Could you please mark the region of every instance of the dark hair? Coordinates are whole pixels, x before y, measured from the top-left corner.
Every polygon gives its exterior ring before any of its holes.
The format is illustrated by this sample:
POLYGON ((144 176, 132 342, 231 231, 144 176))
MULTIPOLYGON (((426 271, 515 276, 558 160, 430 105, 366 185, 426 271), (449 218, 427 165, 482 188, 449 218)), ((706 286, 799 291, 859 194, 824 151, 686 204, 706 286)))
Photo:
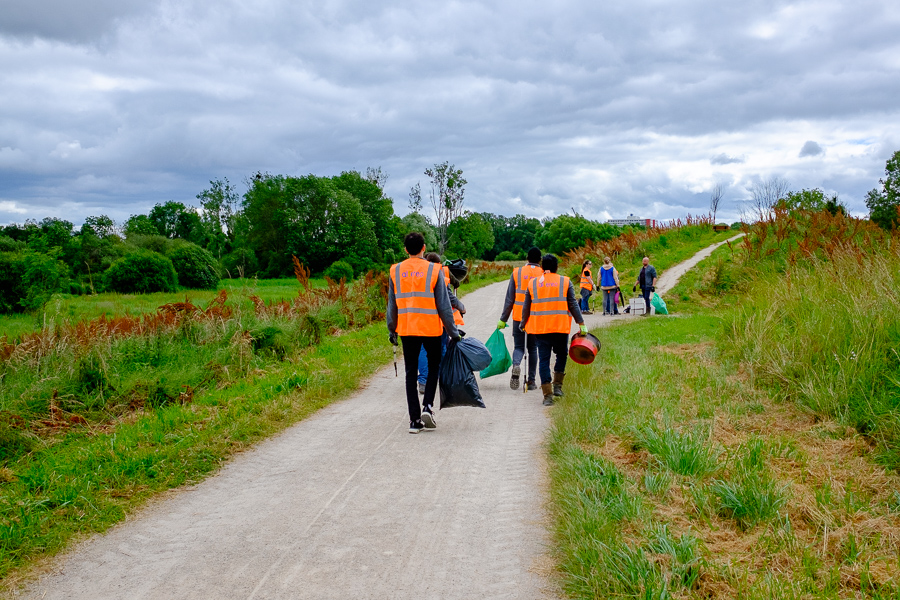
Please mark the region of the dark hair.
POLYGON ((551 254, 547 254, 542 257, 541 262, 541 266, 545 271, 549 271, 552 273, 556 273, 558 269, 558 261, 557 257, 551 254))
POLYGON ((408 253, 413 256, 419 254, 425 246, 425 240, 422 234, 417 232, 409 232, 404 239, 404 246, 407 252, 408 253))
POLYGON ((532 247, 532 248, 528 250, 527 256, 527 260, 529 263, 538 264, 542 258, 540 249, 536 247, 532 247))
POLYGON ((588 263, 592 263, 593 262, 589 259, 588 259, 584 261, 582 267, 582 271, 584 271, 588 263))
POLYGON ((440 256, 434 252, 429 252, 424 255, 425 260, 429 262, 436 263, 440 264, 441 262, 440 256))

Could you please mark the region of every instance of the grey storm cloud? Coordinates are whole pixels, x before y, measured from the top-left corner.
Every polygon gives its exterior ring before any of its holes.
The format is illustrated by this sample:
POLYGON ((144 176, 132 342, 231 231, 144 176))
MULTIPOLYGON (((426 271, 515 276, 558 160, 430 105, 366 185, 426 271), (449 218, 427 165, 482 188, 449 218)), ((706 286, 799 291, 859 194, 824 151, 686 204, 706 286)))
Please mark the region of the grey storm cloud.
POLYGON ((718 165, 724 165, 738 163, 743 163, 744 159, 741 157, 730 156, 724 153, 721 153, 710 159, 711 164, 718 165))
POLYGON ((806 141, 800 151, 798 156, 800 157, 817 156, 823 154, 824 152, 823 148, 819 144, 814 141, 806 141))
POLYGON ((726 180, 732 204, 719 210, 735 216, 751 182, 774 174, 788 179, 794 187, 823 187, 862 211, 864 192, 874 186, 890 153, 900 147, 900 62, 900 41, 894 36, 900 17, 889 0, 724 3, 637 1, 625 4, 567 0, 551 4, 528 1, 379 2, 348 0, 235 2, 97 0, 79 3, 0 1, 0 223, 59 214, 76 222, 93 213, 122 219, 170 199, 189 203, 215 178, 239 182, 256 171, 327 175, 379 165, 389 176, 386 190, 404 213, 408 191, 427 166, 446 160, 465 170, 469 209, 543 217, 574 210, 598 220, 639 211, 648 218, 673 218, 706 211, 711 187, 726 180), (830 149, 815 162, 796 150, 811 138, 830 149))

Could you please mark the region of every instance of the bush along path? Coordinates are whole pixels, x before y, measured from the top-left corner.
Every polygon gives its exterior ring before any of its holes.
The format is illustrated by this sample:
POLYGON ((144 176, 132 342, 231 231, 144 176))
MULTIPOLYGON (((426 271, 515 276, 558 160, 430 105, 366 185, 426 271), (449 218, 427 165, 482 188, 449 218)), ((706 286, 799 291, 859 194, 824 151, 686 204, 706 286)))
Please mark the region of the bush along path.
MULTIPOLYGON (((549 445, 555 556, 564 593, 572 598, 897 598, 900 573, 900 478, 896 473, 894 420, 875 394, 867 405, 847 390, 850 374, 839 368, 843 361, 855 369, 857 379, 879 372, 862 342, 856 346, 858 366, 848 352, 822 355, 824 349, 843 344, 849 329, 838 335, 829 324, 857 319, 856 338, 881 339, 881 327, 859 317, 870 301, 840 303, 841 286, 829 292, 827 281, 860 282, 897 256, 865 259, 866 252, 835 241, 825 261, 809 254, 793 262, 759 247, 767 232, 749 231, 745 242, 720 248, 673 290, 679 318, 648 318, 604 331, 603 361, 572 372, 572 394, 554 410, 549 445), (745 264, 740 258, 741 247, 751 256, 745 264), (790 282, 779 281, 788 265, 790 282), (807 300, 790 298, 799 289, 807 300), (843 269, 843 279, 828 276, 843 269), (869 426, 856 424, 867 415, 869 426), (882 420, 871 418, 877 408, 882 420)), ((822 217, 814 217, 809 239, 778 240, 778 245, 817 249, 831 240, 822 217)), ((776 222, 767 230, 803 232, 804 228, 776 222)), ((850 226, 848 232, 860 237, 860 227, 850 226)))
MULTIPOLYGON (((225 598, 474 598, 557 598, 546 551, 542 449, 549 413, 541 404, 540 393, 512 392, 504 375, 480 382, 488 409, 449 409, 438 414, 438 430, 413 437, 407 434, 402 378, 395 378, 392 366, 378 370, 362 391, 315 414, 291 428, 231 460, 218 475, 157 504, 57 560, 21 594, 27 597, 62 598, 115 598, 139 595, 146 598, 220 597, 225 598)), ((359 345, 347 344, 344 337, 327 340, 335 359, 313 363, 306 375, 322 389, 337 382, 348 365, 355 373, 384 363, 384 353, 369 361, 368 346, 389 352, 383 325, 375 325, 351 336, 359 345)), ((230 402, 249 401, 241 420, 249 426, 255 417, 278 412, 269 398, 283 398, 276 406, 295 405, 306 392, 303 382, 285 371, 262 384, 249 382, 234 387, 235 400, 211 404, 210 411, 227 411, 230 402)), ((467 295, 467 332, 485 340, 495 327, 505 291, 506 282, 467 295)), ((151 434, 140 462, 161 452, 160 445, 182 449, 203 432, 204 416, 151 434)), ((153 469, 156 477, 164 477, 181 458, 172 453, 169 462, 153 469)), ((113 452, 116 444, 107 438, 105 442, 113 452)), ((592 325, 605 323, 596 314, 592 325)))

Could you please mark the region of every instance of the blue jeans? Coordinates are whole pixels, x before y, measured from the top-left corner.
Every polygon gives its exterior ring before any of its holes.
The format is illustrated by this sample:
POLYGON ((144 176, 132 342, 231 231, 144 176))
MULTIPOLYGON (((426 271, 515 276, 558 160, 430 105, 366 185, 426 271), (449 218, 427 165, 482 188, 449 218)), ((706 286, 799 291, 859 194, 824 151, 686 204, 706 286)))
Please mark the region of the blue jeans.
POLYGON ((645 314, 648 315, 650 314, 650 309, 651 305, 650 298, 652 293, 651 288, 641 288, 643 297, 645 301, 646 306, 646 310, 645 314))
POLYGON ((548 333, 535 335, 539 357, 539 368, 541 384, 552 383, 552 375, 550 368, 551 352, 556 354, 556 360, 554 365, 553 372, 564 373, 566 364, 568 349, 568 334, 564 333, 548 333))
POLYGON ((603 290, 604 298, 604 314, 613 314, 616 306, 615 299, 616 289, 610 290, 603 290))
MULTIPOLYGON (((418 377, 417 379, 418 383, 425 384, 427 381, 429 369, 428 366, 428 362, 424 345, 418 355, 418 377)), ((449 338, 449 337, 445 332, 441 337, 441 359, 445 355, 449 338)))
POLYGON ((592 295, 592 291, 582 288, 581 291, 580 308, 582 312, 588 310, 589 310, 589 299, 592 295))

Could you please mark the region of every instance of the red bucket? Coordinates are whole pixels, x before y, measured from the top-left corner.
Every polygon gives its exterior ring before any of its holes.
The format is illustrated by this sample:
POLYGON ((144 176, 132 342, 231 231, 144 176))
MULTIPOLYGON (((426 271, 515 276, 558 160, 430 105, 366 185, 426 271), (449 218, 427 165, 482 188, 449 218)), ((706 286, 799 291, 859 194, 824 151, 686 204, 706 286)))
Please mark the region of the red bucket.
POLYGON ((569 356, 574 362, 584 365, 591 364, 600 350, 601 344, 597 337, 589 333, 585 334, 577 333, 572 338, 569 350, 569 356))

